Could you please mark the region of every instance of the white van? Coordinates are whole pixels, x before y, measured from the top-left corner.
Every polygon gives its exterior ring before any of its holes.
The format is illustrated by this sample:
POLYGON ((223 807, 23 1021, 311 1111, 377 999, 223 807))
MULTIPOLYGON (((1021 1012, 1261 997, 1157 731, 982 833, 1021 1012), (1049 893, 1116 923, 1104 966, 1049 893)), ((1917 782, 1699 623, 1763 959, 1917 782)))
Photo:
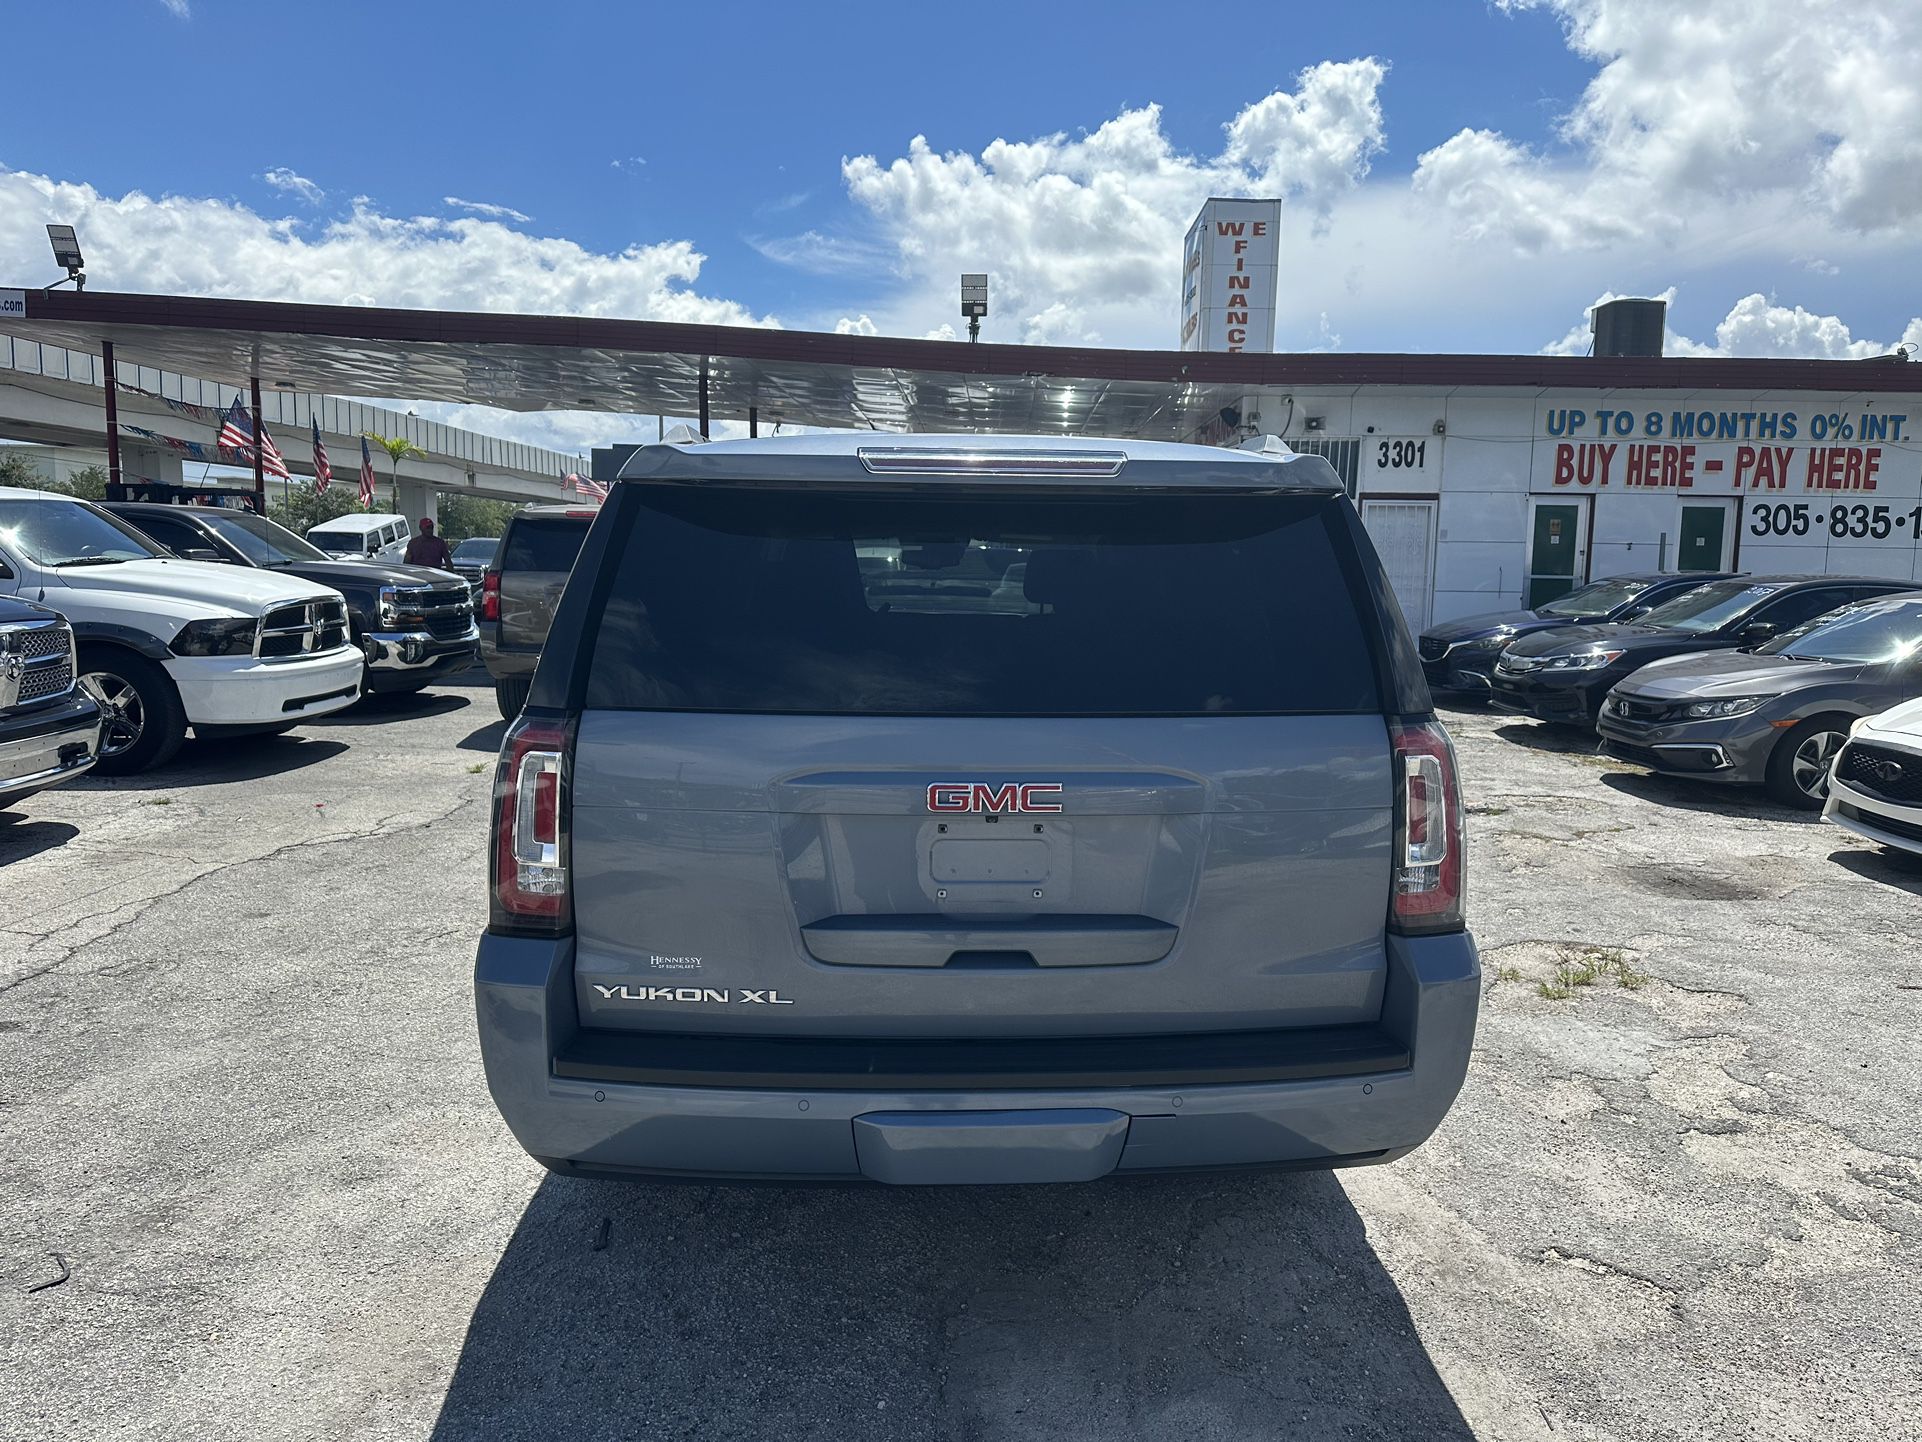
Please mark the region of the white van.
POLYGON ((412 533, 406 517, 390 513, 349 513, 321 523, 306 531, 306 539, 318 548, 343 559, 402 559, 412 533))

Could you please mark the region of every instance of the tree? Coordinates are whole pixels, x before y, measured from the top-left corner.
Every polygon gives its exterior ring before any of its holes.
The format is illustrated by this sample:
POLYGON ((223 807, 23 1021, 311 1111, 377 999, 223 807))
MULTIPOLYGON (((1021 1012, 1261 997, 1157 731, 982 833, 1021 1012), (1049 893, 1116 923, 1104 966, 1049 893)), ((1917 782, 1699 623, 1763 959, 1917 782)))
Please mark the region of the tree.
POLYGON ((310 483, 288 488, 279 502, 269 501, 268 518, 303 536, 309 528, 359 508, 358 493, 356 487, 335 482, 325 493, 316 495, 310 483))
POLYGON ((64 486, 59 487, 80 498, 97 502, 105 499, 108 473, 105 467, 95 464, 73 472, 64 486))
POLYGON ((437 506, 439 534, 451 546, 470 537, 497 537, 502 535, 507 521, 519 507, 516 503, 489 499, 458 493, 440 493, 437 506))
POLYGON ((46 483, 36 467, 23 456, 0 450, 0 486, 29 489, 45 489, 46 483))
POLYGON ((426 452, 404 438, 383 436, 377 433, 367 433, 369 439, 382 447, 389 455, 392 463, 391 478, 391 509, 397 514, 400 509, 398 498, 398 468, 401 461, 411 456, 425 456, 426 452))
POLYGON ((43 490, 95 501, 104 500, 107 477, 106 469, 96 464, 72 472, 66 482, 49 480, 29 458, 0 449, 0 486, 43 490))

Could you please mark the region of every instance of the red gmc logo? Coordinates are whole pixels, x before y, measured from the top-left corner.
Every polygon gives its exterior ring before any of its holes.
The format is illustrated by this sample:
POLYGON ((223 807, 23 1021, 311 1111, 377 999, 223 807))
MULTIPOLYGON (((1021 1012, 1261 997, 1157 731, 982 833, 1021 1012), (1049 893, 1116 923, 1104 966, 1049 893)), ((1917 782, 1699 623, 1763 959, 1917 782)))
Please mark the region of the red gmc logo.
POLYGON ((1059 813, 1064 807, 1055 799, 1063 792, 1063 786, 1058 783, 1004 783, 998 787, 984 783, 933 783, 926 789, 928 811, 940 813, 1059 813))

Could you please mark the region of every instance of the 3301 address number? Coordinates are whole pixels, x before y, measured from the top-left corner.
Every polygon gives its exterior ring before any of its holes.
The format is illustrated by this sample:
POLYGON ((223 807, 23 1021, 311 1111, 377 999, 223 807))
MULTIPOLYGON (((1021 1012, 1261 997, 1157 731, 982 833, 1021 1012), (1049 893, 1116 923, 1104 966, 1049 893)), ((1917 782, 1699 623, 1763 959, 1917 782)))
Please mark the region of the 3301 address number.
POLYGON ((1376 465, 1378 469, 1419 469, 1425 466, 1426 442, 1417 440, 1383 440, 1378 442, 1376 465))
POLYGON ((1750 532, 1757 537, 1780 536, 1807 537, 1816 526, 1824 527, 1832 539, 1886 539, 1899 532, 1922 537, 1922 504, 1906 512, 1893 512, 1887 504, 1836 504, 1824 510, 1805 503, 1753 504, 1750 513, 1750 532))

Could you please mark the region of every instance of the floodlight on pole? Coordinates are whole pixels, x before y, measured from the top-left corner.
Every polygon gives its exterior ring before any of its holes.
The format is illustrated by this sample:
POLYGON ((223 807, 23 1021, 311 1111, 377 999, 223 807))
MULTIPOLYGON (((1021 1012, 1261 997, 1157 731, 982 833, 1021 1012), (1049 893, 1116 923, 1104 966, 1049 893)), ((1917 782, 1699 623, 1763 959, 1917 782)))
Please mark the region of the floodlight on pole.
MULTIPOLYGON (((56 264, 67 271, 66 279, 73 282, 77 290, 83 290, 85 282, 84 263, 74 226, 49 223, 46 228, 56 264)), ((66 281, 58 281, 45 288, 49 290, 66 281)))
POLYGON ((969 338, 971 342, 978 341, 980 322, 988 313, 988 275, 984 273, 964 273, 961 277, 961 315, 969 321, 969 338))

